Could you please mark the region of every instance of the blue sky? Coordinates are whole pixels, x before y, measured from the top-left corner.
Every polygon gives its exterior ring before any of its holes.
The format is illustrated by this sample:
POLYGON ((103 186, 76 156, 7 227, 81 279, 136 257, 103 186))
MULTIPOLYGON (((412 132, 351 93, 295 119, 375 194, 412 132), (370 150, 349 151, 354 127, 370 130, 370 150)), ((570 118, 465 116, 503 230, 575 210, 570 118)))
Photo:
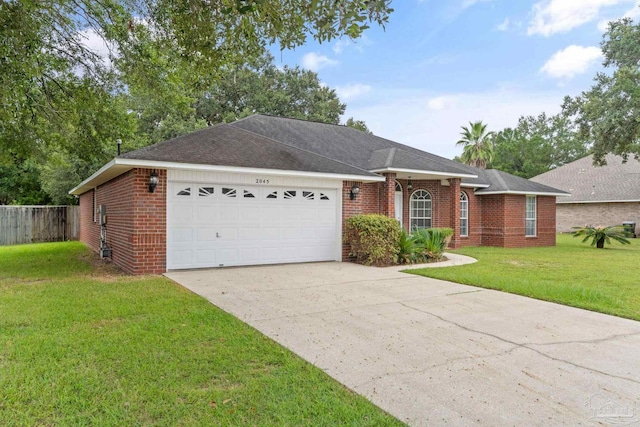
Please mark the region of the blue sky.
POLYGON ((492 131, 515 125, 520 115, 536 115, 542 112, 557 113, 565 95, 574 96, 590 88, 596 72, 602 70, 599 45, 608 20, 629 16, 636 21, 640 15, 640 0, 421 0, 397 0, 391 3, 394 11, 385 30, 374 26, 358 41, 343 39, 321 44, 311 40, 304 46, 292 51, 273 52, 281 65, 299 65, 317 72, 322 82, 335 89, 348 107, 345 116, 364 120, 375 134, 450 158, 461 152, 455 146, 461 127, 470 121, 483 120, 492 131))

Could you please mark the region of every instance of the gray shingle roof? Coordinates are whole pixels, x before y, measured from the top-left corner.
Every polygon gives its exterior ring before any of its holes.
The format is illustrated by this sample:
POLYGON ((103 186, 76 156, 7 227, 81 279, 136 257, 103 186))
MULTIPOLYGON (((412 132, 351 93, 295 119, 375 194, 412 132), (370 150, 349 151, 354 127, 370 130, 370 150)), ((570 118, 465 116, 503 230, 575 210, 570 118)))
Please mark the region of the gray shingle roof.
MULTIPOLYGON (((334 159, 339 159, 345 163, 366 170, 374 170, 380 168, 371 168, 372 164, 386 163, 386 159, 390 152, 373 154, 380 150, 391 150, 395 147, 396 151, 392 158, 392 165, 396 168, 414 169, 453 174, 470 173, 457 162, 408 146, 354 129, 344 126, 264 115, 254 115, 232 123, 231 126, 244 129, 302 149, 334 159)), ((471 172, 472 176, 478 174, 471 172)))
POLYGON ((363 176, 378 176, 370 172, 329 158, 278 142, 266 137, 225 124, 220 124, 189 134, 181 136, 134 151, 123 154, 120 158, 131 159, 212 165, 300 171, 363 176))
MULTIPOLYGON (((443 166, 440 160, 410 152, 394 147, 372 152, 367 168, 369 170, 380 170, 388 168, 403 169, 421 170, 438 172, 442 171, 443 166)), ((443 173, 449 173, 475 175, 477 176, 477 172, 464 169, 459 163, 453 161, 454 165, 446 165, 446 169, 443 173)))
POLYGON ((557 187, 571 193, 570 197, 558 199, 558 203, 600 202, 613 201, 640 201, 640 162, 631 157, 626 164, 622 164, 622 157, 610 154, 606 158, 607 165, 601 167, 593 166, 593 156, 588 156, 532 178, 532 181, 557 187))
POLYGON ((553 188, 494 170, 485 171, 401 144, 344 126, 264 115, 254 115, 230 124, 221 124, 124 154, 120 158, 169 162, 328 173, 342 175, 379 176, 369 171, 389 169, 422 171, 454 176, 469 176, 463 178, 463 184, 489 187, 476 190, 477 194, 501 192, 512 192, 541 194, 562 192, 553 188))
POLYGON ((491 183, 489 187, 476 190, 477 195, 491 193, 509 193, 552 194, 564 194, 567 192, 549 186, 516 176, 494 169, 480 171, 487 182, 491 183))

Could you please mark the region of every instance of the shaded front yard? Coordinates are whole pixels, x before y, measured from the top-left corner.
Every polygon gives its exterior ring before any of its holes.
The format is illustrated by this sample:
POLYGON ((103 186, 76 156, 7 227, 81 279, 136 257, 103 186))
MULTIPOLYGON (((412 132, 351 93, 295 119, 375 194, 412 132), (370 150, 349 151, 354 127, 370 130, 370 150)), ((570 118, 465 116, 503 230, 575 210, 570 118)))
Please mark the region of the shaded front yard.
POLYGON ((0 247, 0 419, 2 425, 182 425, 403 425, 364 399, 349 391, 317 369, 240 321, 163 277, 129 277, 104 267, 79 243, 49 244, 0 247))
POLYGON ((640 320, 640 239, 631 239, 631 245, 622 245, 615 242, 603 249, 597 249, 585 244, 580 243, 581 239, 566 235, 557 235, 557 247, 512 249, 485 247, 467 248, 451 252, 463 254, 478 259, 478 263, 456 267, 413 270, 410 273, 491 289, 495 289, 633 319, 640 320))

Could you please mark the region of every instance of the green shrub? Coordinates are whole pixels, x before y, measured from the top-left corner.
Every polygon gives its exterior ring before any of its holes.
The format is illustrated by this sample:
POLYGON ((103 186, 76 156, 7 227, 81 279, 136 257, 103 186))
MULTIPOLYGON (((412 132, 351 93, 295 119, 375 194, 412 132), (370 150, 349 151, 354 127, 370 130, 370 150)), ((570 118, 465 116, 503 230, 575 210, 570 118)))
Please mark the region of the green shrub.
POLYGON ((418 254, 419 248, 414 237, 402 229, 399 237, 398 244, 398 252, 397 259, 399 264, 411 264, 417 261, 418 254))
POLYGON ((394 219, 382 215, 372 214, 367 215, 356 215, 346 220, 345 225, 345 230, 344 241, 351 245, 351 254, 355 256, 357 262, 366 265, 371 265, 382 266, 395 264, 397 261, 398 249, 398 242, 401 231, 399 223, 394 219))
POLYGON ((444 251, 453 234, 453 230, 449 228, 432 228, 428 229, 416 229, 413 235, 415 243, 418 248, 417 252, 416 261, 420 262, 441 259, 444 251))
POLYGON ((623 244, 630 244, 629 240, 627 240, 628 234, 622 226, 612 226, 608 227, 600 226, 595 227, 593 226, 587 226, 583 227, 573 227, 575 231, 573 233, 573 237, 584 236, 583 243, 590 239, 591 239, 591 246, 595 246, 598 248, 604 248, 605 244, 610 244, 610 239, 613 239, 623 244))

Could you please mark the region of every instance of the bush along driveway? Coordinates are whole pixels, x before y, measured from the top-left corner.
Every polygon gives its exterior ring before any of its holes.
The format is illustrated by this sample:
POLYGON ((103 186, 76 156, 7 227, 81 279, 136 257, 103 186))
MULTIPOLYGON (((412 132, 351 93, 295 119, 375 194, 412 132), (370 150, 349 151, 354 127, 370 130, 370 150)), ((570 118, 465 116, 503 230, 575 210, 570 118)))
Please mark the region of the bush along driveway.
POLYGON ((606 424, 610 421, 629 421, 629 412, 640 421, 636 406, 640 393, 640 372, 638 368, 638 350, 640 346, 640 322, 574 308, 502 292, 463 285, 398 272, 397 267, 379 268, 346 263, 311 264, 174 272, 167 275, 290 349, 409 425, 495 426, 510 425, 543 426, 606 424), (608 404, 619 412, 610 412, 608 404))
POLYGON ((78 242, 0 247, 0 424, 8 426, 73 425, 123 426, 132 425, 174 426, 233 425, 264 426, 297 425, 394 426, 402 424, 359 395, 348 390, 319 370, 245 324, 164 277, 127 277, 105 268, 78 242))

